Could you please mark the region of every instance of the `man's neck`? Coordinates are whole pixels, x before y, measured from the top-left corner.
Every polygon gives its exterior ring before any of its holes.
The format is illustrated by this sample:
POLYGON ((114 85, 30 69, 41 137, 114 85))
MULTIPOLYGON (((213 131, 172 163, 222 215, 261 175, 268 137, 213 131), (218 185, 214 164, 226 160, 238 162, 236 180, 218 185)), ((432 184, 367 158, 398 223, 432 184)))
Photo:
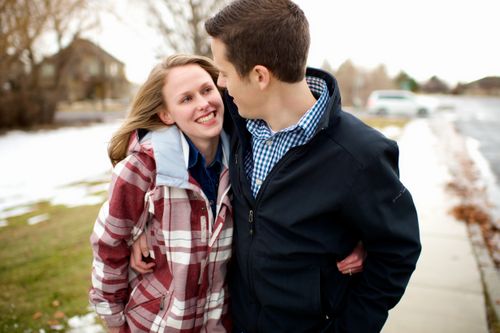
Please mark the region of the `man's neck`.
POLYGON ((316 102, 316 100, 309 88, 305 79, 305 78, 301 81, 293 84, 276 81, 273 84, 265 108, 267 114, 262 118, 272 130, 276 132, 296 124, 301 118, 316 102))

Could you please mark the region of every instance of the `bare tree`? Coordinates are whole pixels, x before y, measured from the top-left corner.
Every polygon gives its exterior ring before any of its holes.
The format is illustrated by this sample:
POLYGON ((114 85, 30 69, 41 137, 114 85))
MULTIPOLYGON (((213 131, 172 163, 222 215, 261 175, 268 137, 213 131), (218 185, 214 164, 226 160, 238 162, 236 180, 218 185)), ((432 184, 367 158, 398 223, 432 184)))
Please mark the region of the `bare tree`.
MULTIPOLYGON (((38 67, 43 55, 42 39, 52 34, 56 36, 56 44, 60 50, 63 46, 63 40, 70 42, 83 31, 95 26, 95 18, 100 5, 98 0, 0 0, 0 127, 23 125, 25 126, 38 122, 50 122, 53 117, 57 100, 57 88, 53 91, 46 91, 40 88, 38 67)), ((60 75, 65 63, 59 63, 56 69, 56 78, 60 75)))
POLYGON ((359 70, 356 67, 350 59, 348 59, 340 65, 335 75, 339 84, 342 100, 343 105, 351 106, 356 104, 357 79, 360 74, 359 70))
POLYGON ((149 13, 153 19, 153 27, 160 33, 164 40, 164 48, 169 52, 178 52, 191 53, 208 56, 210 55, 210 49, 208 39, 203 25, 206 19, 208 18, 229 1, 227 0, 148 0, 147 5, 149 13))

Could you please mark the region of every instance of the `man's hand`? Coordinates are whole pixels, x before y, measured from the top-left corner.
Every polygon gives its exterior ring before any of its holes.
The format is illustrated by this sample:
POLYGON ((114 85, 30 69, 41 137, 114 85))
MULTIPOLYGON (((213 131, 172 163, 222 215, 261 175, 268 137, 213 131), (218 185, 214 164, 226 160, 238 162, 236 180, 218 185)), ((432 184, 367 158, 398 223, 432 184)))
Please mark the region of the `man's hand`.
POLYGON ((147 243, 146 236, 143 232, 138 239, 133 243, 131 249, 130 262, 130 266, 136 271, 142 274, 149 273, 153 272, 153 268, 156 264, 153 262, 145 262, 152 258, 150 258, 149 249, 147 243))
POLYGON ((337 262, 337 266, 340 272, 344 274, 347 274, 351 275, 355 273, 361 272, 363 269, 363 262, 367 255, 361 242, 360 241, 354 249, 353 252, 341 261, 337 262))

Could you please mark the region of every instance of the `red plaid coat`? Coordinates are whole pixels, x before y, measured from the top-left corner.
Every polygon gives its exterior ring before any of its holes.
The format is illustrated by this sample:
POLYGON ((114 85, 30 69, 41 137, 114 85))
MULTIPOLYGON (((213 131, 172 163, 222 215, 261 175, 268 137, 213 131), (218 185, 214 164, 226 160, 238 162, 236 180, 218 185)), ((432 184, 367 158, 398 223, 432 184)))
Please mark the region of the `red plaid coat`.
POLYGON ((123 326, 125 332, 225 332, 229 330, 228 295, 225 281, 227 264, 230 259, 233 227, 232 212, 229 195, 230 185, 227 163, 228 142, 223 132, 222 137, 224 156, 224 166, 220 176, 216 217, 214 218, 208 201, 197 183, 187 172, 189 150, 187 142, 177 127, 173 126, 162 130, 150 132, 139 144, 135 135, 132 141, 130 154, 114 168, 110 189, 109 200, 103 206, 95 223, 91 241, 94 256, 90 300, 98 314, 111 326, 123 326), (156 264, 153 274, 137 275, 129 266, 130 246, 143 230, 146 232, 149 245, 156 264))

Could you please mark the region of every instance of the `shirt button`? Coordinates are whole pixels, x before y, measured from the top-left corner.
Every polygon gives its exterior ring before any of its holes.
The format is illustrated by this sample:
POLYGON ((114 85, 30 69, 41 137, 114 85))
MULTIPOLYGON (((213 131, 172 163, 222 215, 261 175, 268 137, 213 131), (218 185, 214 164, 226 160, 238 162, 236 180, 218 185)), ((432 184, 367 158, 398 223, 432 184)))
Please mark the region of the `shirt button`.
POLYGON ((262 180, 260 179, 256 179, 256 185, 260 185, 259 186, 262 184, 262 180))
POLYGON ((271 139, 270 139, 266 141, 266 145, 269 146, 271 146, 273 144, 273 140, 271 139))

